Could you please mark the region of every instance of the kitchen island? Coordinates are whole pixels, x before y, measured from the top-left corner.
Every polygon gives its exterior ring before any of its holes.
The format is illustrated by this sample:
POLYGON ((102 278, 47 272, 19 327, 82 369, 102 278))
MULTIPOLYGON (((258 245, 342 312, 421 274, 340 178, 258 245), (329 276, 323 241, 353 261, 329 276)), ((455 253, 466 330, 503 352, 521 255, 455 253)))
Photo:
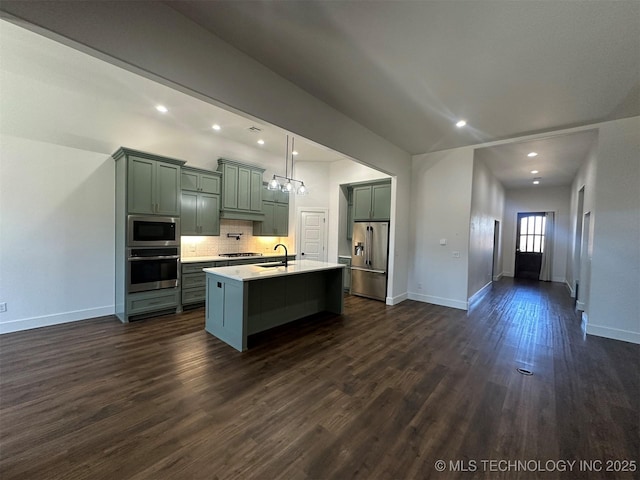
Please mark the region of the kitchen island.
POLYGON ((247 349, 247 336, 324 311, 340 314, 343 312, 343 271, 344 265, 310 260, 290 261, 286 267, 279 262, 275 263, 230 266, 204 269, 206 276, 206 331, 238 350, 243 351, 247 349))

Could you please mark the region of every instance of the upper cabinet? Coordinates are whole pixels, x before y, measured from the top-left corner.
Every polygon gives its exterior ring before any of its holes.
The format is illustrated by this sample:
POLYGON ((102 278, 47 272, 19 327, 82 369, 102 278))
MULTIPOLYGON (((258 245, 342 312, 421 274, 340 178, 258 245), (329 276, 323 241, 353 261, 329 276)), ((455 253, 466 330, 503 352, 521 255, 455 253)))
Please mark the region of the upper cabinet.
POLYGON ((266 182, 263 187, 263 195, 262 208, 264 215, 263 220, 254 222, 253 227, 253 236, 288 236, 289 214, 289 194, 278 191, 268 190, 266 182))
POLYGON ((118 169, 122 172, 127 174, 118 180, 126 183, 127 187, 126 208, 129 214, 143 214, 173 216, 180 216, 180 191, 181 167, 186 162, 143 152, 121 148, 112 156, 117 161, 126 162, 126 169, 118 169))
POLYGON ((364 221, 371 220, 375 221, 382 220, 390 220, 391 186, 389 182, 375 184, 354 186, 352 191, 353 199, 353 204, 352 209, 354 221, 364 221))
POLYGON ((189 168, 182 168, 181 220, 181 231, 182 235, 216 236, 220 234, 220 201, 221 173, 189 168))
POLYGON ((218 159, 218 170, 222 175, 221 218, 244 220, 261 220, 263 216, 262 207, 262 190, 264 169, 255 166, 243 164, 225 159, 218 159))
POLYGON ((191 168, 183 168, 181 174, 181 189, 184 191, 192 191, 213 194, 220 194, 221 188, 221 174, 218 172, 213 172, 191 168))

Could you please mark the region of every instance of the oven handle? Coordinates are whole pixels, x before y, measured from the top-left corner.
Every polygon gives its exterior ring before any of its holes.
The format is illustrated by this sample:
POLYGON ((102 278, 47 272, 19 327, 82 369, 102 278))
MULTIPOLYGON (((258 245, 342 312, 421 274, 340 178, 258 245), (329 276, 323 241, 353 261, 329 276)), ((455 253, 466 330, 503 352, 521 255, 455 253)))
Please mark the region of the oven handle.
POLYGON ((153 260, 174 259, 176 260, 180 258, 179 255, 169 255, 171 256, 166 256, 138 257, 128 257, 128 261, 140 261, 153 260))

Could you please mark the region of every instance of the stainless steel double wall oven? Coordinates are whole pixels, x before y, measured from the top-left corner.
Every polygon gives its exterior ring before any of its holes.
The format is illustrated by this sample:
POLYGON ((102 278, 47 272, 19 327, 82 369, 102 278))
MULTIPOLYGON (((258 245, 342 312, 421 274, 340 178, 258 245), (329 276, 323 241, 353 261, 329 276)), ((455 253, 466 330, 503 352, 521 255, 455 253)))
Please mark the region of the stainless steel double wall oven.
POLYGON ((180 268, 180 219, 175 217, 129 215, 127 219, 127 291, 131 293, 168 288, 175 288, 179 286, 180 268))

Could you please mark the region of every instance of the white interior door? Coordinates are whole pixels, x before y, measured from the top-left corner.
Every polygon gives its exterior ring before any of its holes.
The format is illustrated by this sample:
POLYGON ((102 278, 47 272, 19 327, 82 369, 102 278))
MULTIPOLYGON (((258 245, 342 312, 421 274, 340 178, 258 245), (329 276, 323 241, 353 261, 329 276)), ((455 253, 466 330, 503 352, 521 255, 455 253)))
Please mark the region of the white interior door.
POLYGON ((306 211, 304 210, 300 212, 300 258, 309 260, 326 261, 327 257, 326 232, 326 213, 323 211, 306 211))

